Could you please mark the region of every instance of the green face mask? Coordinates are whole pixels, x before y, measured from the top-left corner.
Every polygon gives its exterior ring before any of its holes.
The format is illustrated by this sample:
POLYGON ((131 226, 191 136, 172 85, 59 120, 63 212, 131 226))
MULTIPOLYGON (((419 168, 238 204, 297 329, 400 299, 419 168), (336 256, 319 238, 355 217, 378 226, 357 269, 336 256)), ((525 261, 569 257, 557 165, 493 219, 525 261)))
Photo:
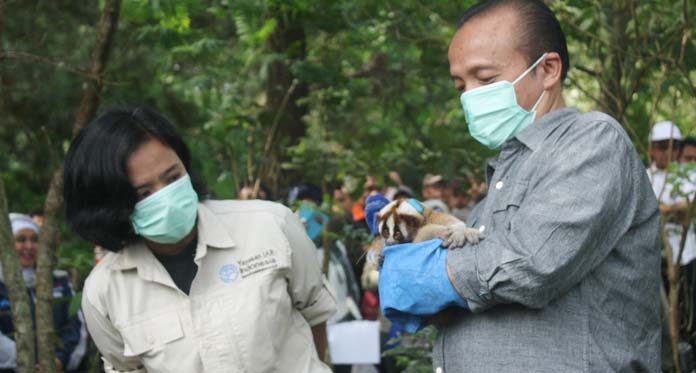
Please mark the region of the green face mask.
POLYGON ((165 244, 169 244, 179 242, 191 232, 196 221, 198 197, 191 183, 189 175, 187 174, 159 191, 136 204, 131 219, 135 233, 152 241, 165 244))
POLYGON ((543 91, 531 111, 527 111, 518 104, 514 85, 523 78, 543 60, 547 54, 545 53, 516 79, 512 82, 502 81, 484 86, 462 93, 460 98, 469 130, 472 136, 484 145, 491 149, 498 149, 504 142, 513 137, 534 122, 537 107, 543 97, 543 91))

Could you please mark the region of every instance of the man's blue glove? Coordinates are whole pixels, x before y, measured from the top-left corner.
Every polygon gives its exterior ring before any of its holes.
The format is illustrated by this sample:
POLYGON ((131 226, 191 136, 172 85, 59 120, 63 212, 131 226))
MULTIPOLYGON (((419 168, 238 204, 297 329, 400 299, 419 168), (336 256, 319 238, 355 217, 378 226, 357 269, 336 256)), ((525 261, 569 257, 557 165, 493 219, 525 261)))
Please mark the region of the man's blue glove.
POLYGON ((410 333, 414 333, 425 326, 425 319, 451 306, 458 306, 468 309, 468 304, 455 290, 448 277, 446 265, 447 249, 441 248, 442 240, 437 239, 419 243, 415 243, 386 246, 384 250, 384 261, 379 278, 379 286, 380 304, 383 314, 393 323, 403 328, 410 333))
POLYGON ((369 228, 375 238, 379 233, 379 228, 377 220, 377 215, 380 210, 389 203, 389 200, 380 194, 375 194, 370 196, 366 199, 365 218, 369 228))

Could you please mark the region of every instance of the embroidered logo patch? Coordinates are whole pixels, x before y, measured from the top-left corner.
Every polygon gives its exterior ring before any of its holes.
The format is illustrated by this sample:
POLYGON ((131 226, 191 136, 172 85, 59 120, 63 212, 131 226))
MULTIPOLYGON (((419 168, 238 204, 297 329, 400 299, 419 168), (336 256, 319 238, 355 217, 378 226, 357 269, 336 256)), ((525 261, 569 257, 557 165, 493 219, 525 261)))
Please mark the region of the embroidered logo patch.
POLYGON ((246 278, 246 277, 260 272, 274 269, 278 267, 278 263, 275 254, 275 250, 269 249, 260 253, 238 261, 240 268, 239 268, 242 278, 246 278))
POLYGON ((220 267, 219 272, 219 278, 225 283, 230 283, 235 281, 239 279, 240 273, 238 266, 234 264, 227 264, 220 267))

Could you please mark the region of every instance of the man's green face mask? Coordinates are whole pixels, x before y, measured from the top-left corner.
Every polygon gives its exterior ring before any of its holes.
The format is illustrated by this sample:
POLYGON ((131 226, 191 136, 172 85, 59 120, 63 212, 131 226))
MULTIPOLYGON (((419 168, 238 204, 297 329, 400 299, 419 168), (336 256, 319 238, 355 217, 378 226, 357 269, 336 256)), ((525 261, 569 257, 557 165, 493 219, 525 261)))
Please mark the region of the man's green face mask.
POLYGON ((175 243, 180 241, 190 233, 196 221, 198 201, 198 197, 191 183, 189 175, 187 174, 154 194, 136 204, 131 219, 135 233, 152 241, 165 244, 175 243))
POLYGON ((544 90, 531 110, 527 111, 518 104, 514 86, 518 82, 537 66, 546 57, 547 53, 545 53, 517 78, 513 82, 503 81, 484 86, 462 93, 460 98, 469 130, 472 136, 484 145, 491 149, 498 149, 504 142, 518 134, 535 120, 536 109, 544 95, 544 90))

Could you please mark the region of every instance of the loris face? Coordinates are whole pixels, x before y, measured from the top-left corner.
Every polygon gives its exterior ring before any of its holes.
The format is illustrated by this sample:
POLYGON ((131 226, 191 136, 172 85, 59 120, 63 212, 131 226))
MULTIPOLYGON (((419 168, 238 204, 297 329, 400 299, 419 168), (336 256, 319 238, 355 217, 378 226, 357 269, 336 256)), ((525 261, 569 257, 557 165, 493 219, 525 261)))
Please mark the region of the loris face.
POLYGON ((410 204, 408 199, 399 199, 389 203, 378 212, 378 223, 380 234, 384 240, 385 245, 390 245, 409 242, 413 240, 418 230, 423 224, 424 218, 415 207, 410 204))

